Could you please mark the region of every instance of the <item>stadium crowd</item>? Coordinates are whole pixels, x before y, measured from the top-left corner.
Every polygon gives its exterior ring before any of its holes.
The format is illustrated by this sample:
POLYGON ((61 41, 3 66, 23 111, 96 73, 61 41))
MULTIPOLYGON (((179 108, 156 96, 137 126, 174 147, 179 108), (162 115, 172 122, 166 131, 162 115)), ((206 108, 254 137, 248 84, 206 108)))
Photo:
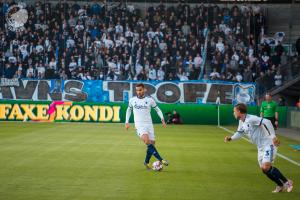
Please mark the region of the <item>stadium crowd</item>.
POLYGON ((37 2, 33 5, 27 5, 28 19, 24 31, 18 32, 10 31, 5 23, 5 14, 11 4, 0 2, 1 13, 0 46, 0 77, 11 78, 21 78, 50 79, 55 78, 89 80, 193 80, 199 79, 221 80, 243 82, 254 82, 259 76, 262 82, 269 87, 282 84, 283 76, 279 67, 287 63, 287 58, 280 41, 273 51, 267 43, 260 44, 260 36, 266 32, 266 18, 259 6, 244 6, 220 7, 216 5, 206 5, 202 4, 192 7, 188 4, 180 3, 168 8, 162 3, 155 7, 149 6, 141 9, 121 3, 113 5, 92 2, 83 5, 60 3, 55 4, 37 2), (205 33, 209 30, 206 49, 205 42, 205 33), (205 61, 204 71, 202 77, 201 68, 205 61), (207 56, 203 56, 205 50, 207 50, 207 56))

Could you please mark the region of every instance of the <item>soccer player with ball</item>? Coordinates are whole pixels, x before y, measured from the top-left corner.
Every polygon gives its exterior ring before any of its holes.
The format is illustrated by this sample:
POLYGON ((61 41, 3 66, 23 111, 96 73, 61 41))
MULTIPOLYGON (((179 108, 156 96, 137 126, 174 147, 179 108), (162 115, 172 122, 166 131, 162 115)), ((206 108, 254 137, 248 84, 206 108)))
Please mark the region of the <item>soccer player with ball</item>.
MULTIPOLYGON (((130 128, 129 121, 131 115, 132 109, 134 114, 134 121, 137 134, 145 144, 147 147, 146 155, 144 163, 147 169, 151 169, 151 165, 149 163, 152 155, 154 155, 161 164, 168 166, 168 161, 163 159, 160 155, 155 146, 155 138, 153 125, 151 115, 151 108, 154 108, 159 116, 164 127, 166 127, 166 124, 163 115, 161 111, 152 97, 145 95, 145 89, 144 84, 141 83, 136 85, 136 93, 137 95, 129 100, 129 104, 126 113, 126 118, 125 127, 127 131, 130 128)), ((157 167, 153 167, 154 170, 158 169, 157 167)))
POLYGON ((234 114, 235 118, 239 120, 239 125, 236 133, 232 136, 226 136, 224 141, 228 142, 232 140, 235 140, 245 135, 250 139, 253 144, 257 145, 258 151, 258 159, 259 165, 265 175, 271 180, 277 184, 277 185, 273 193, 277 193, 286 190, 287 192, 291 192, 293 188, 293 182, 285 177, 276 167, 272 166, 272 164, 275 158, 277 150, 277 146, 279 146, 280 142, 276 135, 272 124, 270 120, 260 117, 253 115, 247 114, 247 108, 245 104, 237 104, 234 108, 234 114))

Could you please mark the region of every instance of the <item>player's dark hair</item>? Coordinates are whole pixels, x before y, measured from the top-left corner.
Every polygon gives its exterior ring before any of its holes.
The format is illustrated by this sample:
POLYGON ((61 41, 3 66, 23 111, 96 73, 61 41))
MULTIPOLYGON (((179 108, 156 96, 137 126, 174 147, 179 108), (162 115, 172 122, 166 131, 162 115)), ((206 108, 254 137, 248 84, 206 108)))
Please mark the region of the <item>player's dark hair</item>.
POLYGON ((242 103, 239 103, 235 105, 235 108, 240 111, 240 113, 244 114, 247 113, 247 106, 246 105, 242 103))
POLYGON ((137 87, 141 87, 144 88, 145 87, 143 83, 139 83, 135 86, 137 87))

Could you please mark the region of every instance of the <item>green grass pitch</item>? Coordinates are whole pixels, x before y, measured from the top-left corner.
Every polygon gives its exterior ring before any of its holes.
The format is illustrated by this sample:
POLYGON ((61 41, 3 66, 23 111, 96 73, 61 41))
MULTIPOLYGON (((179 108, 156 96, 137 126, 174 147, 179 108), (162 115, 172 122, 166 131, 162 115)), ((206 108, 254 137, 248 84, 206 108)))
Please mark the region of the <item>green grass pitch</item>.
MULTIPOLYGON (((133 126, 130 131, 124 131, 123 124, 67 123, 29 123, 1 122, 0 129, 0 200, 94 200, 121 199, 152 200, 157 199, 168 200, 181 199, 185 200, 194 199, 228 200, 241 199, 299 199, 300 193, 300 167, 278 157, 276 159, 275 165, 285 174, 294 180, 295 186, 293 193, 272 194, 275 185, 263 175, 258 167, 256 147, 246 141, 241 140, 228 144, 223 143, 223 137, 228 134, 215 126, 194 126, 190 125, 170 126, 164 128, 159 125, 155 125, 157 141, 157 147, 161 154, 170 161, 170 166, 159 172, 145 170, 143 163, 145 152, 145 147, 135 134, 133 126)), ((300 155, 287 146, 300 143, 281 137, 282 145, 279 152, 300 163, 300 155)))

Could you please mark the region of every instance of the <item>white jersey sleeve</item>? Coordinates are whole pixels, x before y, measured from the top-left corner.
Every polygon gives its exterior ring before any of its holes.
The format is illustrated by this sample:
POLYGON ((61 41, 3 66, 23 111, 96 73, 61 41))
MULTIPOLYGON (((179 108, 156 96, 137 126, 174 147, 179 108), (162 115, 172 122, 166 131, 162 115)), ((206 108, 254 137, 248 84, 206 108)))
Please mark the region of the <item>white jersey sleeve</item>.
POLYGON ((151 103, 150 103, 152 108, 154 108, 154 109, 157 113, 161 120, 164 120, 164 117, 162 112, 158 106, 157 105, 157 104, 153 98, 149 98, 151 99, 151 103))
POLYGON ((151 96, 150 98, 150 104, 152 108, 153 108, 157 107, 157 103, 155 101, 151 96))
POLYGON ((241 125, 243 125, 241 120, 239 120, 239 125, 236 132, 235 132, 233 136, 231 136, 231 139, 234 140, 241 138, 243 135, 244 131, 242 127, 244 127, 241 125))
POLYGON ((132 111, 132 107, 133 109, 131 101, 129 101, 128 107, 126 111, 126 118, 125 123, 129 123, 129 121, 132 111))
POLYGON ((133 107, 132 103, 132 99, 130 99, 128 105, 128 107, 132 109, 133 107))

